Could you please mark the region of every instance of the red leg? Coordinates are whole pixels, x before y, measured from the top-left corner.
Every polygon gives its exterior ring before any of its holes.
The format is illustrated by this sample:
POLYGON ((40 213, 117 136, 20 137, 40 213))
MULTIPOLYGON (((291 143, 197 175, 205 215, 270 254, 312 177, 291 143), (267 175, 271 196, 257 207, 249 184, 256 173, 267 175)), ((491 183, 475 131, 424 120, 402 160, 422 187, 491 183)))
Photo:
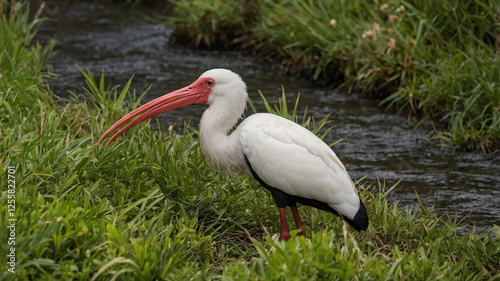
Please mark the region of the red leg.
POLYGON ((279 208, 280 218, 281 227, 281 231, 280 235, 279 240, 280 241, 284 240, 287 241, 289 240, 290 236, 288 229, 287 221, 286 216, 286 212, 285 208, 279 208))
POLYGON ((292 212, 295 223, 297 229, 301 229, 300 230, 297 234, 297 236, 301 236, 304 232, 303 226, 298 212, 297 207, 291 207, 292 212))

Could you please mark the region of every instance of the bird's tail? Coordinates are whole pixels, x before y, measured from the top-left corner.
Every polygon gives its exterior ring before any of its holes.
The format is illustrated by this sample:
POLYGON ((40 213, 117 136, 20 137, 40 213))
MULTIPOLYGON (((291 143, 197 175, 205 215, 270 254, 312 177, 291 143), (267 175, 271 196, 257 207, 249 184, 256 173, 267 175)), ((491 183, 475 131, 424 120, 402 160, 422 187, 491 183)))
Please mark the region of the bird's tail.
POLYGON ((344 216, 343 218, 354 228, 358 231, 363 231, 367 229, 369 224, 369 221, 367 212, 365 207, 363 203, 360 198, 360 206, 355 216, 352 220, 344 216))

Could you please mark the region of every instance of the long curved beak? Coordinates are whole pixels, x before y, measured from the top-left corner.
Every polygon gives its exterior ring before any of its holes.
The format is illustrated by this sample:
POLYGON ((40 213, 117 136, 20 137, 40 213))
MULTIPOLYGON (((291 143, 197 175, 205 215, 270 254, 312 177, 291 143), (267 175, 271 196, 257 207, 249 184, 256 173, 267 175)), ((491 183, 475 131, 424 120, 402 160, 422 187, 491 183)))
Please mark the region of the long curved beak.
POLYGON ((205 91, 200 91, 195 82, 191 85, 165 95, 147 103, 127 114, 112 126, 102 135, 97 144, 98 145, 109 135, 122 125, 133 119, 134 120, 122 128, 111 137, 105 145, 108 145, 119 136, 129 129, 142 122, 152 117, 165 112, 189 105, 196 104, 206 103, 209 94, 205 91), (135 119, 136 116, 140 116, 135 119))

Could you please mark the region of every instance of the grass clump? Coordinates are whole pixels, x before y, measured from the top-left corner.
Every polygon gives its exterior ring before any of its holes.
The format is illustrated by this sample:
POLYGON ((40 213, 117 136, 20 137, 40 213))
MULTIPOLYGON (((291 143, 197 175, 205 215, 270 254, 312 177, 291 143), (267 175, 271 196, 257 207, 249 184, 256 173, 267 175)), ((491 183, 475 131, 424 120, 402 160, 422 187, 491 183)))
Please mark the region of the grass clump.
MULTIPOLYGON (((271 236, 279 231, 279 217, 271 197, 256 181, 240 176, 230 177, 209 168, 201 152, 198 133, 187 126, 181 135, 165 128, 161 132, 139 125, 110 147, 95 146, 99 136, 120 117, 139 105, 141 97, 130 90, 130 82, 123 87, 108 87, 103 75, 98 79, 89 71, 82 72, 88 86, 64 105, 59 104, 42 80, 42 67, 50 48, 27 48, 29 41, 9 48, 0 63, 2 70, 0 120, 0 242, 0 280, 198 280, 213 279, 236 280, 293 280, 316 279, 388 279, 493 280, 500 276, 500 230, 497 226, 482 234, 468 233, 457 235, 458 222, 439 217, 422 205, 418 210, 404 210, 396 203, 388 203, 385 185, 371 186, 367 183, 357 183, 371 219, 371 227, 363 234, 352 233, 337 216, 310 208, 301 208, 306 230, 305 237, 292 237, 288 243, 275 241, 271 236), (7 255, 11 246, 7 244, 10 233, 5 219, 9 215, 7 177, 9 166, 15 166, 16 189, 15 273, 8 272, 7 255), (23 66, 24 76, 7 73, 10 65, 23 66), (80 95, 85 95, 86 102, 81 102, 80 95)), ((9 38, 11 45, 27 35, 31 39, 35 29, 28 20, 26 6, 0 2, 2 9, 0 39, 9 38)), ((284 100, 275 110, 286 116, 296 116, 284 100)), ((310 123, 316 130, 326 122, 310 123)))
POLYGON ((241 37, 246 35, 248 29, 251 28, 250 21, 254 19, 258 14, 258 1, 196 1, 182 0, 180 1, 172 1, 176 11, 183 15, 179 17, 169 18, 168 25, 171 20, 176 28, 172 36, 172 40, 177 43, 184 44, 192 42, 197 46, 216 47, 223 47, 228 48, 237 41, 243 41, 241 37))
POLYGON ((220 40, 226 41, 225 45, 238 45, 278 61, 285 71, 305 76, 324 84, 337 86, 349 91, 358 90, 374 94, 383 98, 382 105, 404 111, 412 115, 429 117, 435 124, 439 136, 447 143, 463 149, 474 149, 480 146, 484 151, 496 152, 500 138, 499 113, 500 95, 499 66, 500 7, 496 1, 451 1, 447 0, 405 1, 398 0, 376 1, 311 1, 305 0, 241 1, 238 9, 229 9, 221 2, 197 1, 181 1, 175 8, 177 15, 172 18, 176 37, 210 45, 216 44, 220 40), (213 11, 223 13, 213 17, 213 11), (202 36, 206 40, 200 40, 194 36, 202 36), (195 30, 193 35, 188 30, 195 30))

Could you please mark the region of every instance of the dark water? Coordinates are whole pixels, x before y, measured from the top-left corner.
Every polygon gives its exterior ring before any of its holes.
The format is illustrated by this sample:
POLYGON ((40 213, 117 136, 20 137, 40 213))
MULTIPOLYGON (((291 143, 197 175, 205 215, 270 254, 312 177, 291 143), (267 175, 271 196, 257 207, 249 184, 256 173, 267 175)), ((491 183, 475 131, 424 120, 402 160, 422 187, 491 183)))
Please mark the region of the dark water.
MULTIPOLYGON (((99 3, 77 3, 53 0, 47 1, 49 9, 45 11, 45 15, 56 19, 43 25, 37 37, 42 44, 55 37, 57 54, 49 62, 60 76, 49 81, 57 95, 67 98, 69 89, 83 94, 84 78, 75 65, 91 70, 96 77, 104 70, 108 82, 123 85, 134 74, 132 86, 140 93, 152 84, 151 89, 145 99, 150 100, 191 83, 206 70, 220 67, 230 69, 240 74, 247 84, 251 99, 263 111, 262 103, 257 91, 261 90, 271 102, 277 102, 283 84, 289 97, 294 98, 300 91, 302 111, 307 105, 309 114, 320 118, 331 112, 334 128, 327 137, 328 142, 344 139, 333 148, 355 180, 366 176, 365 182, 375 185, 379 179, 389 187, 402 180, 391 194, 391 198, 415 209, 417 204, 416 191, 427 206, 432 207, 440 215, 454 215, 479 231, 500 223, 500 156, 487 157, 477 152, 467 153, 438 148, 426 142, 428 130, 413 131, 413 125, 405 117, 386 112, 377 106, 377 101, 361 98, 355 95, 349 96, 296 79, 276 74, 271 65, 241 55, 237 52, 199 51, 184 47, 168 45, 171 28, 162 29, 142 18, 142 14, 154 15, 159 10, 155 7, 129 8, 99 3)), ((166 122, 177 122, 182 125, 186 120, 196 125, 203 111, 204 106, 193 106, 162 115, 166 122)))

